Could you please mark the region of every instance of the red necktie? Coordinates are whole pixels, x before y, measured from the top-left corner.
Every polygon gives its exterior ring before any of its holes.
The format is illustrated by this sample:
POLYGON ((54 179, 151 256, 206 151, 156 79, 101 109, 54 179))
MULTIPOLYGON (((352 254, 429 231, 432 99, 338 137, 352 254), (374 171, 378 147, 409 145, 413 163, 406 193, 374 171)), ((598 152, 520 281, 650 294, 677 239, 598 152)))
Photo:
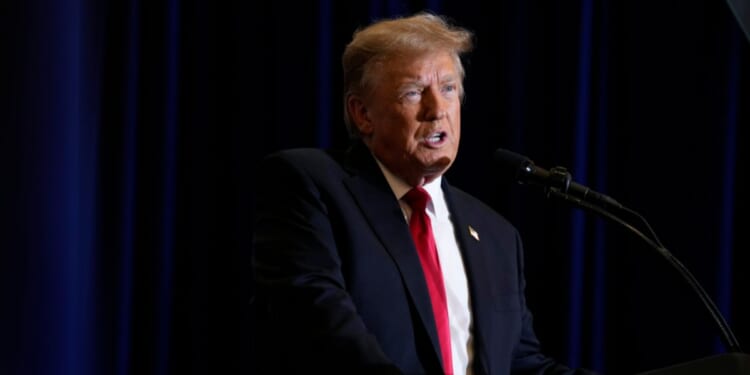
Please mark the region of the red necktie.
POLYGON ((445 374, 453 374, 449 321, 448 317, 447 302, 443 279, 430 219, 426 212, 426 206, 431 197, 422 187, 416 187, 409 191, 402 199, 413 209, 409 222, 409 228, 417 249, 431 300, 432 308, 436 324, 445 374))

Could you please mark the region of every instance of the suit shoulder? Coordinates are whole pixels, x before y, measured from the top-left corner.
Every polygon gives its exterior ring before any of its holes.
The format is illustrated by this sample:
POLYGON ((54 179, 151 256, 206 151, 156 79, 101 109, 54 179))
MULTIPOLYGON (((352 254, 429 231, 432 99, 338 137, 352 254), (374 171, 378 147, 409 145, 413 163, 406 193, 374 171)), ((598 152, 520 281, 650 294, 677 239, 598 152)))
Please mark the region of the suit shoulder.
POLYGON ((514 225, 501 214, 483 201, 476 197, 456 187, 449 185, 449 190, 452 198, 458 206, 463 207, 464 211, 496 222, 500 225, 510 228, 515 229, 514 225))

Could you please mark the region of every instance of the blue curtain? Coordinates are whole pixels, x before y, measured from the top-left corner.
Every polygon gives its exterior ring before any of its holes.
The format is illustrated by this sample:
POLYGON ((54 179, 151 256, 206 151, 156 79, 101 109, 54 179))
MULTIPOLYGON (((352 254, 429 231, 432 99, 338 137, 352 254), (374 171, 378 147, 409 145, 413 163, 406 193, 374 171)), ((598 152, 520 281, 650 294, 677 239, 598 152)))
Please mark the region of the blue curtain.
POLYGON ((1 68, 0 141, 0 374, 117 374, 254 373, 252 309, 253 289, 250 265, 255 165, 264 154, 288 147, 345 147, 347 138, 342 119, 340 55, 353 30, 375 19, 431 8, 476 32, 476 49, 465 61, 467 75, 460 156, 448 176, 452 183, 484 200, 516 224, 525 241, 529 301, 545 352, 564 362, 616 374, 634 373, 727 351, 705 309, 677 273, 653 251, 624 229, 492 173, 491 155, 499 146, 527 155, 542 167, 566 166, 576 180, 608 194, 646 217, 668 249, 694 273, 729 321, 741 343, 750 339, 747 266, 749 240, 740 223, 747 222, 748 154, 742 143, 750 124, 750 44, 727 3, 699 0, 665 4, 649 1, 504 1, 492 6, 472 1, 273 2, 31 0, 0 5, 1 68))

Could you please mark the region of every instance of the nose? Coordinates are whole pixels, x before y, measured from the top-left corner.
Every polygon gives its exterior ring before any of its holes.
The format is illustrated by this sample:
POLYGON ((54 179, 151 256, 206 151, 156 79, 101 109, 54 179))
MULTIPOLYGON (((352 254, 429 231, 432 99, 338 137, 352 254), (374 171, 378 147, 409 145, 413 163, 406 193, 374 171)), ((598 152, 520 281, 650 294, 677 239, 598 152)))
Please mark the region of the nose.
POLYGON ((424 116, 426 121, 434 121, 439 120, 447 116, 447 110, 448 104, 447 99, 442 96, 438 88, 425 89, 423 93, 423 100, 424 116))

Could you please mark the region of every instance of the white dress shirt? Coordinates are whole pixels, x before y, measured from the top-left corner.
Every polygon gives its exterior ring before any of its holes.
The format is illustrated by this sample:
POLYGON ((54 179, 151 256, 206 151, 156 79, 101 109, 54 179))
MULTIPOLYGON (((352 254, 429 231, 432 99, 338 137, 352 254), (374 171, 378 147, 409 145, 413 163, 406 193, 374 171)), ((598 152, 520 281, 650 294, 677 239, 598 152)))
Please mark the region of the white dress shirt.
MULTIPOLYGON (((431 199, 427 206, 427 213, 430 219, 437 248, 438 257, 443 277, 447 300, 451 339, 451 350, 454 375, 471 375, 473 372, 471 367, 473 359, 472 319, 467 280, 464 265, 455 234, 454 228, 441 186, 442 177, 439 177, 422 187, 429 193, 431 199)), ((407 224, 411 213, 411 207, 401 199, 412 187, 396 176, 378 161, 379 165, 396 197, 399 201, 407 224)))

